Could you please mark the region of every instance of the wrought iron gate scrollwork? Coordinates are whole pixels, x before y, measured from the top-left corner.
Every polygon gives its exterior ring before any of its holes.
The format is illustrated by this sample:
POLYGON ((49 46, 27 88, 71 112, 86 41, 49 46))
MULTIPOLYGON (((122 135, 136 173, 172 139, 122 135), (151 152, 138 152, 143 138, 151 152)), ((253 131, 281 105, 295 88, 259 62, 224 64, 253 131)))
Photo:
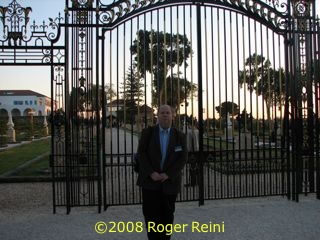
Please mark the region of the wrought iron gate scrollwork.
POLYGON ((183 186, 179 201, 197 200, 201 205, 205 200, 243 197, 283 195, 298 202, 300 193, 320 193, 319 132, 319 106, 320 102, 319 81, 320 31, 314 1, 246 0, 193 1, 159 0, 120 0, 107 4, 101 0, 67 0, 64 14, 38 25, 34 22, 30 25, 31 7, 23 7, 15 0, 6 7, 0 7, 0 65, 50 65, 51 82, 52 113, 50 117, 52 144, 50 165, 52 169, 54 213, 58 207, 66 207, 68 214, 75 206, 96 206, 99 212, 111 205, 139 204, 141 200, 139 188, 135 184, 137 176, 131 167, 142 127, 156 123, 156 107, 163 102, 169 102, 177 111, 174 124, 184 132, 192 143, 187 164, 183 172, 183 186))
POLYGON ((26 64, 52 65, 55 63, 64 63, 63 59, 64 53, 64 46, 54 46, 52 49, 53 44, 60 36, 60 29, 59 25, 61 24, 63 19, 60 15, 54 19, 50 18, 47 26, 44 21, 41 25, 38 25, 34 22, 29 26, 30 20, 29 13, 30 15, 33 8, 29 7, 23 8, 17 1, 13 1, 6 7, 0 7, 0 19, 2 24, 0 37, 0 41, 2 49, 2 53, 0 57, 0 61, 2 65, 28 65, 26 64))
MULTIPOLYGON (((276 30, 286 30, 289 18, 290 18, 289 12, 290 6, 287 1, 269 0, 265 1, 237 0, 202 1, 197 1, 187 0, 180 4, 200 4, 204 6, 219 6, 219 5, 254 16, 272 27, 276 30)), ((156 8, 179 4, 180 1, 170 0, 148 0, 138 1, 118 0, 109 5, 100 4, 99 9, 100 13, 99 16, 99 22, 108 26, 115 26, 119 23, 123 22, 126 18, 134 16, 136 14, 147 11, 151 8, 156 8)))

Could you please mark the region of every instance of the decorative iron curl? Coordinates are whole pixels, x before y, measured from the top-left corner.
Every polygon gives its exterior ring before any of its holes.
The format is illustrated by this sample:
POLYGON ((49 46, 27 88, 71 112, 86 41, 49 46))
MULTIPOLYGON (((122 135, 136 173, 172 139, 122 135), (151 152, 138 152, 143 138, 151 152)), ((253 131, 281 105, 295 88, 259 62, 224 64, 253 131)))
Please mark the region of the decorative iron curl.
POLYGON ((57 32, 59 28, 60 23, 63 21, 63 17, 61 17, 61 13, 59 13, 58 17, 54 18, 56 19, 49 18, 49 27, 50 27, 52 31, 47 33, 47 38, 50 42, 51 41, 55 40, 58 34, 57 33, 57 32))
POLYGON ((99 17, 99 21, 102 23, 107 24, 113 21, 114 17, 114 12, 115 11, 111 10, 107 12, 102 12, 99 17))
POLYGON ((50 41, 52 41, 56 39, 57 35, 57 33, 53 32, 51 32, 47 34, 47 39, 50 41))
POLYGON ((280 0, 268 0, 268 4, 273 8, 280 13, 287 14, 288 14, 289 10, 289 7, 287 3, 289 1, 284 0, 278 1, 280 0))
POLYGON ((42 62, 45 63, 51 63, 51 53, 50 49, 43 49, 43 55, 42 62))
POLYGON ((100 4, 101 4, 99 9, 101 9, 99 20, 101 24, 109 24, 140 8, 148 6, 154 3, 155 2, 161 2, 161 0, 133 0, 135 1, 130 0, 126 0, 114 1, 112 4, 108 5, 102 4, 100 0, 100 4))

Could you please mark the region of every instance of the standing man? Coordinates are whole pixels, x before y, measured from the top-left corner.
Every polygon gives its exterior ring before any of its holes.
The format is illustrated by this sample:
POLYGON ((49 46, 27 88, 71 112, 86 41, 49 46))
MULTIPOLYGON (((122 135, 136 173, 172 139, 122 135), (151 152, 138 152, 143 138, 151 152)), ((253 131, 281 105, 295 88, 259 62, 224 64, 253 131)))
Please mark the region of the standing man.
POLYGON ((137 183, 142 189, 142 201, 143 199, 142 209, 146 224, 147 235, 149 240, 169 240, 171 236, 170 232, 162 231, 157 231, 157 225, 161 224, 165 226, 169 224, 173 224, 176 198, 181 188, 182 170, 185 164, 187 156, 186 143, 185 135, 172 126, 173 112, 172 108, 168 105, 161 105, 158 110, 158 125, 144 129, 141 136, 138 147, 139 161, 140 168, 137 183))

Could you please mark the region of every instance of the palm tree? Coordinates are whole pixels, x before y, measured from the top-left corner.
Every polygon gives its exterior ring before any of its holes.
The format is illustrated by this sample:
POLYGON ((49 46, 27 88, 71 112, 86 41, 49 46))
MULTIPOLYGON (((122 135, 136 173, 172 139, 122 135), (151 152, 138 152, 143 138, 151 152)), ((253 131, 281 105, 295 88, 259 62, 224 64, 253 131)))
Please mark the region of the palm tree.
POLYGON ((271 63, 269 60, 262 56, 257 54, 253 54, 253 55, 247 58, 245 63, 244 70, 239 71, 239 84, 241 88, 245 84, 247 88, 250 92, 255 91, 258 96, 262 95, 265 102, 267 111, 267 116, 269 123, 271 118, 270 114, 273 107, 282 105, 285 95, 285 74, 284 69, 280 68, 276 70, 272 68, 271 63))

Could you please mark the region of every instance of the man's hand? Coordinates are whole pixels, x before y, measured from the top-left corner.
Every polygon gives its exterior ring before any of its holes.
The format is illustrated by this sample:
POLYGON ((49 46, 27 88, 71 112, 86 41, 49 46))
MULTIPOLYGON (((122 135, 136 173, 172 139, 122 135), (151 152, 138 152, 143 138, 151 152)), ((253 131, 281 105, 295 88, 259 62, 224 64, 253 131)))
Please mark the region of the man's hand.
POLYGON ((153 172, 150 176, 153 181, 159 181, 163 182, 167 180, 169 178, 167 174, 166 173, 162 173, 160 174, 157 172, 153 172))
POLYGON ((153 172, 150 176, 153 181, 162 181, 163 177, 157 172, 153 172))
POLYGON ((165 181, 169 178, 167 174, 165 173, 161 173, 160 175, 162 178, 161 182, 164 182, 165 181))

